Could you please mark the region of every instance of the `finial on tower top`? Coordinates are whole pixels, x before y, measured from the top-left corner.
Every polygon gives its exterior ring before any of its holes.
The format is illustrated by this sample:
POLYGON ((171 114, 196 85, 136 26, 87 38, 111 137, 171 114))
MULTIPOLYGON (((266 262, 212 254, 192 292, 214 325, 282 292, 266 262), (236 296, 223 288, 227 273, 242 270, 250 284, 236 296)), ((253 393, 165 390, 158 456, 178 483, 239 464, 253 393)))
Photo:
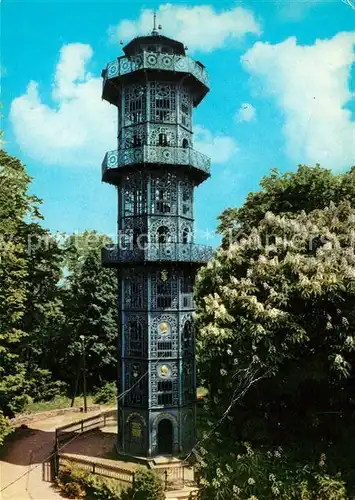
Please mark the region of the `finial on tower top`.
POLYGON ((157 19, 157 14, 155 8, 154 10, 154 19, 153 30, 151 34, 154 36, 155 36, 159 35, 159 31, 157 31, 162 29, 162 27, 160 23, 157 27, 156 21, 157 19))
POLYGON ((154 36, 158 35, 158 33, 156 25, 156 11, 154 8, 154 15, 153 17, 154 21, 152 35, 154 36))

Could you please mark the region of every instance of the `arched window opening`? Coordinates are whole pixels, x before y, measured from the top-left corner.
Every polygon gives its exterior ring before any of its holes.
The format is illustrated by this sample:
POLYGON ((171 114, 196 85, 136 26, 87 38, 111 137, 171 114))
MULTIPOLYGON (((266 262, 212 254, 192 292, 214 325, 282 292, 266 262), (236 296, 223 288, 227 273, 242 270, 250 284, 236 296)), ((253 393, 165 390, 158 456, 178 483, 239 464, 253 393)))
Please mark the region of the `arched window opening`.
POLYGON ((170 242, 171 238, 170 232, 168 227, 166 226, 160 226, 157 231, 157 242, 160 244, 165 244, 170 242))
POLYGON ((186 320, 183 330, 183 339, 182 337, 183 349, 186 351, 190 350, 192 345, 192 322, 188 320, 187 322, 186 320))
POLYGON ((170 192, 169 194, 168 190, 162 189, 160 189, 156 191, 156 211, 159 213, 164 213, 162 214, 169 213, 170 211, 170 206, 168 202, 167 204, 167 199, 168 199, 170 192))
POLYGON ((192 203, 192 190, 191 186, 185 186, 183 187, 182 198, 182 215, 186 216, 190 216, 191 215, 192 203))
POLYGON ((193 277, 188 275, 184 274, 180 282, 181 304, 182 308, 187 309, 193 309, 193 289, 194 281, 193 277))
POLYGON ((182 143, 182 147, 184 148, 188 148, 189 147, 189 143, 188 139, 184 138, 182 143))
POLYGON ((183 373, 183 389, 185 402, 188 402, 194 399, 194 379, 192 367, 190 362, 189 361, 185 363, 184 362, 183 373))
POLYGON ((181 108, 181 121, 182 125, 188 128, 190 127, 191 123, 190 114, 190 110, 189 106, 185 103, 182 103, 181 108))
POLYGON ((133 138, 133 147, 138 147, 142 145, 142 140, 140 136, 136 135, 134 135, 133 138))
POLYGON ((131 276, 125 279, 124 290, 124 297, 125 307, 128 309, 139 309, 143 308, 143 281, 140 275, 134 278, 131 276))
POLYGON ((191 242, 191 233, 189 229, 190 228, 184 228, 182 236, 182 242, 183 244, 187 244, 191 242))
POLYGON ((143 342, 142 344, 143 336, 143 329, 141 323, 135 320, 133 320, 128 323, 126 343, 127 342, 129 346, 129 355, 133 357, 142 357, 142 352, 143 342))
POLYGON ((168 142, 168 138, 166 133, 160 133, 159 136, 159 146, 161 146, 165 147, 169 145, 168 142))

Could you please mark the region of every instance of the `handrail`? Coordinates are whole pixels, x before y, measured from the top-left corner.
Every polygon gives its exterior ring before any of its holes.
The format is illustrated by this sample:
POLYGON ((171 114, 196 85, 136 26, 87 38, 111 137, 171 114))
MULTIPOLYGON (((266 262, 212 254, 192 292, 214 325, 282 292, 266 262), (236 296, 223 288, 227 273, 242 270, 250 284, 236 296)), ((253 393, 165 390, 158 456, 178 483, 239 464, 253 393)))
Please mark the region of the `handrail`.
POLYGON ((203 263, 207 262, 212 258, 213 252, 213 247, 191 243, 168 243, 164 244, 154 243, 148 243, 142 248, 135 247, 129 248, 121 248, 117 244, 102 249, 102 260, 103 264, 117 264, 122 262, 137 261, 169 261, 190 262, 203 263))
POLYGON ((102 163, 102 175, 108 170, 141 163, 146 163, 176 165, 182 165, 191 166, 210 174, 211 161, 209 157, 191 148, 186 148, 178 146, 166 146, 144 145, 139 147, 119 149, 107 152, 102 163))
POLYGON ((206 70, 189 56, 174 54, 149 52, 147 51, 142 51, 141 53, 130 57, 122 56, 111 62, 107 65, 104 77, 104 84, 109 79, 124 75, 140 70, 153 69, 164 70, 187 73, 191 74, 205 86, 209 87, 209 77, 206 70))

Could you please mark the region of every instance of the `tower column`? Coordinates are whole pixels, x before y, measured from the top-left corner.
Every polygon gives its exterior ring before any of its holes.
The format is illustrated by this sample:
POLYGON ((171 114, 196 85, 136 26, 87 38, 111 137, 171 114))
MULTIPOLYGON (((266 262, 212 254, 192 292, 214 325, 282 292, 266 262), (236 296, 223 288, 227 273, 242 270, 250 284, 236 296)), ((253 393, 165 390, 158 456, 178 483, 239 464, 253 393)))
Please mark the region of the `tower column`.
POLYGON ((120 416, 118 446, 121 453, 140 456, 168 455, 191 451, 195 438, 196 371, 195 362, 195 335, 193 323, 193 286, 196 271, 212 257, 211 247, 194 244, 193 194, 195 188, 210 176, 210 159, 193 149, 192 111, 201 101, 208 91, 208 76, 202 64, 189 58, 182 43, 160 35, 156 27, 150 36, 137 37, 124 47, 124 55, 109 63, 103 73, 103 98, 118 107, 119 123, 117 148, 107 153, 102 164, 102 180, 116 186, 118 194, 118 243, 102 252, 102 265, 118 268, 118 310, 120 321, 118 344, 119 357, 118 386, 124 395, 118 402, 120 416))

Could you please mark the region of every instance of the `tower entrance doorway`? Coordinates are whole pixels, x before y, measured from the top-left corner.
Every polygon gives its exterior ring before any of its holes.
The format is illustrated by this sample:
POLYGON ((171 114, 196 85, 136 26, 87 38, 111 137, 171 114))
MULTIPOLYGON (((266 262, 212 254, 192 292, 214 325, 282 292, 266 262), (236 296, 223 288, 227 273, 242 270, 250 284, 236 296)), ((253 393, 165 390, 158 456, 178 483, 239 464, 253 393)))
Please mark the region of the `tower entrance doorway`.
POLYGON ((173 426, 171 421, 167 419, 163 419, 158 426, 158 453, 161 454, 171 455, 173 450, 173 426))

